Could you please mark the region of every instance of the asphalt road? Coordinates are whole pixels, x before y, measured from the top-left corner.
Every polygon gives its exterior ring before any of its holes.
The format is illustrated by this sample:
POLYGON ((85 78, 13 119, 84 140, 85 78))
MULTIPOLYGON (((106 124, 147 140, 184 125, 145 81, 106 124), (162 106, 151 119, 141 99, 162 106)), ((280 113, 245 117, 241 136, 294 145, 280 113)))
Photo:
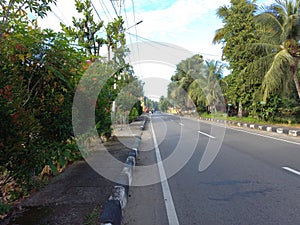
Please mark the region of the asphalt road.
POLYGON ((148 131, 144 135, 141 148, 146 150, 140 154, 135 176, 139 175, 139 165, 157 162, 158 153, 163 161, 162 165, 158 166, 160 177, 164 180, 164 173, 168 180, 151 185, 135 187, 131 188, 131 196, 125 211, 124 224, 137 225, 143 224, 170 225, 180 225, 241 224, 272 224, 277 225, 300 224, 300 171, 300 143, 299 138, 292 139, 281 136, 267 136, 268 134, 242 129, 214 126, 208 123, 170 115, 157 113, 152 116, 148 131), (199 164, 201 160, 211 165, 203 171, 199 171, 199 164), (209 156, 213 159, 210 164, 209 156))

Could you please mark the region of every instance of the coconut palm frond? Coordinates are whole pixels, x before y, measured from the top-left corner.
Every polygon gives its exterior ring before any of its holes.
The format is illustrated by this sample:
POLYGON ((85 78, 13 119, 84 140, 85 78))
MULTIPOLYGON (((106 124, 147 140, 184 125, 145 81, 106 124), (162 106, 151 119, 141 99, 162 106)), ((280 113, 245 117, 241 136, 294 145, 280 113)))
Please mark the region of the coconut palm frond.
POLYGON ((251 77, 254 79, 262 81, 265 75, 270 68, 270 66, 272 63, 276 54, 277 53, 271 53, 252 62, 248 64, 246 68, 243 69, 239 75, 241 77, 248 75, 246 74, 251 74, 250 78, 251 77))
POLYGON ((294 37, 295 38, 299 39, 300 35, 300 14, 297 13, 297 14, 290 15, 287 19, 284 26, 285 26, 285 37, 286 39, 290 39, 294 37))
POLYGON ((268 43, 264 42, 259 42, 261 43, 255 43, 249 44, 249 47, 252 47, 255 52, 259 52, 263 54, 263 53, 265 54, 274 53, 276 50, 276 52, 280 50, 280 46, 277 44, 268 43))
POLYGON ((263 81, 262 86, 262 88, 264 93, 263 97, 265 101, 266 100, 270 94, 274 92, 276 90, 280 90, 284 89, 284 85, 286 84, 287 74, 289 74, 290 73, 289 68, 287 65, 291 65, 295 63, 294 59, 289 52, 285 49, 281 50, 283 51, 278 52, 275 56, 270 68, 266 74, 263 81))
POLYGON ((225 29, 223 28, 219 28, 221 29, 218 29, 215 31, 215 35, 212 42, 214 44, 222 43, 220 42, 223 40, 225 29))
POLYGON ((228 10, 229 10, 227 6, 225 4, 224 6, 220 6, 217 10, 217 14, 216 12, 217 17, 219 17, 221 19, 226 19, 228 16, 228 10))
POLYGON ((201 102, 205 102, 205 99, 203 91, 201 87, 201 86, 197 80, 196 80, 189 86, 188 93, 188 94, 193 101, 197 103, 201 102))
POLYGON ((281 41, 281 34, 283 33, 284 29, 284 28, 278 19, 275 15, 268 12, 264 12, 266 13, 259 14, 255 19, 257 23, 261 26, 265 28, 265 32, 267 32, 263 35, 266 35, 270 37, 274 37, 271 39, 277 39, 281 41))

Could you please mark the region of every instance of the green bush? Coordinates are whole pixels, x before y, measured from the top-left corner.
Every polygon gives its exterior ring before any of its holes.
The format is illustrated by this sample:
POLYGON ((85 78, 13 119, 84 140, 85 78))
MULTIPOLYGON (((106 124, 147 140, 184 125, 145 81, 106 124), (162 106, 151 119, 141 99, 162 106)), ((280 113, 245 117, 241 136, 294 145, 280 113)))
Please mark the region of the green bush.
POLYGON ((137 109, 134 107, 133 107, 130 112, 129 115, 129 123, 133 122, 137 117, 138 119, 139 114, 137 109))

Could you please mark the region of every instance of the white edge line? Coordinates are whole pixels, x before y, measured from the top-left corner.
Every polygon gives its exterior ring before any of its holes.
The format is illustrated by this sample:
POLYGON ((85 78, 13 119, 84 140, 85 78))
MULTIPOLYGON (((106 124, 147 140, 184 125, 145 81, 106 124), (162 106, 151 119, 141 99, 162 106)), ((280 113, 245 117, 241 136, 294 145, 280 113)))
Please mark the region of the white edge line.
POLYGON ((174 204, 172 196, 167 179, 162 161, 156 138, 156 136, 153 128, 152 121, 150 121, 151 128, 153 139, 155 150, 157 161, 161 182, 163 193, 164 200, 167 213, 168 221, 169 221, 169 225, 179 225, 179 223, 174 204))
MULTIPOLYGON (((297 145, 300 145, 300 143, 296 142, 283 139, 270 136, 256 133, 243 130, 238 128, 234 128, 226 126, 226 129, 229 129, 238 131, 254 135, 263 137, 268 138, 275 140, 284 142, 297 145)), ((211 123, 200 120, 197 121, 208 124, 212 124, 211 123)), ((222 127, 225 127, 223 126, 215 123, 211 125, 222 127)))
POLYGON ((198 133, 213 139, 215 139, 215 137, 203 132, 199 131, 198 132, 198 133))
POLYGON ((291 168, 287 167, 282 167, 282 169, 286 170, 295 174, 299 175, 300 177, 300 172, 291 168))
POLYGON ((230 129, 243 132, 246 133, 259 136, 272 139, 275 140, 284 142, 297 145, 300 145, 300 143, 287 140, 283 139, 270 136, 256 133, 250 132, 243 130, 235 128, 231 128, 227 127, 230 129))

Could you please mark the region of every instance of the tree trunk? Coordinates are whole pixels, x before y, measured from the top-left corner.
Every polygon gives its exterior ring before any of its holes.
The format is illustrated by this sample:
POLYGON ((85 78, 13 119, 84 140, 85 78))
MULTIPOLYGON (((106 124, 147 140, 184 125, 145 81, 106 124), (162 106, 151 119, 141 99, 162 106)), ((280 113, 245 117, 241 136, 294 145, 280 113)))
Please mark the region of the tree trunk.
POLYGON ((299 61, 300 60, 296 59, 295 66, 293 66, 293 79, 295 84, 299 99, 300 99, 300 86, 299 81, 297 76, 298 74, 297 75, 298 69, 298 65, 299 61))
POLYGON ((238 112, 238 118, 242 118, 242 114, 243 110, 241 101, 239 101, 238 112))
POLYGON ((296 86, 297 91, 299 99, 300 99, 300 86, 299 81, 297 75, 297 73, 294 73, 293 78, 294 82, 296 86))

